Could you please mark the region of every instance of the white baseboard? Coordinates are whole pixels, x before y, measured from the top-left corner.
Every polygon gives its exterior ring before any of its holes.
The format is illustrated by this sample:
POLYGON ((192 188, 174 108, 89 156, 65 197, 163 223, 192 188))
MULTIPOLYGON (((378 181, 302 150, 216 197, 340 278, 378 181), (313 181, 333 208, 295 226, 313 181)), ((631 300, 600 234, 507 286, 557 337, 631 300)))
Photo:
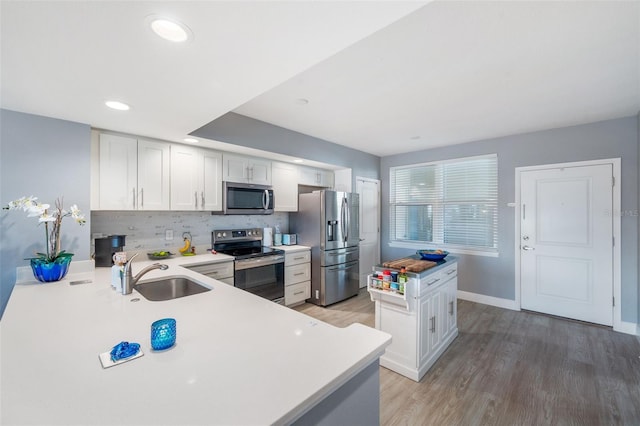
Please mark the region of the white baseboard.
MULTIPOLYGON (((82 261, 72 261, 69 267, 69 273, 84 273, 93 272, 95 267, 94 260, 86 260, 82 261)), ((29 282, 35 281, 34 275, 32 270, 30 266, 16 267, 16 283, 29 282)))
POLYGON ((520 311, 520 307, 516 303, 514 300, 493 297, 480 294, 457 290, 457 298, 464 300, 488 305, 506 309, 520 311))
POLYGON ((623 333, 628 334, 640 336, 640 325, 630 322, 624 322, 622 320, 618 326, 614 326, 614 331, 623 333))
MULTIPOLYGON (((512 310, 521 311, 520 307, 512 300, 499 298, 458 290, 457 295, 459 299, 488 305, 512 310)), ((631 322, 620 322, 619 326, 614 326, 613 330, 617 332, 633 335, 640 336, 640 324, 636 324, 631 322)))

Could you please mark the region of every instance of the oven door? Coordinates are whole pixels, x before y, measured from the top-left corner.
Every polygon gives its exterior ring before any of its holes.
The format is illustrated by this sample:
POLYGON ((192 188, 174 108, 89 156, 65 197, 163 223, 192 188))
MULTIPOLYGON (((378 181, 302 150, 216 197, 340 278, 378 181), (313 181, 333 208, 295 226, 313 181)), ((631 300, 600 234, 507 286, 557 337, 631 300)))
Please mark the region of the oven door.
POLYGON ((264 256, 246 259, 236 260, 234 278, 235 286, 259 296, 280 303, 284 303, 284 255, 277 255, 273 256, 264 256))

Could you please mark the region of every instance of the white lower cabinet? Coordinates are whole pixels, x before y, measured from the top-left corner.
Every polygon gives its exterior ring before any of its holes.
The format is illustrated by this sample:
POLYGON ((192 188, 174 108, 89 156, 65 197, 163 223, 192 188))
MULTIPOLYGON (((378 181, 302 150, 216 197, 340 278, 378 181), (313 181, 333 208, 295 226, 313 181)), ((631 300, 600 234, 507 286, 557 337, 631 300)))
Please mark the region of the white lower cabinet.
POLYGON ((306 248, 297 251, 285 252, 285 306, 292 306, 300 304, 311 297, 311 258, 310 249, 306 248))
POLYGON ((377 329, 387 332, 393 336, 392 344, 387 347, 385 354, 380 358, 380 365, 416 381, 420 380, 458 335, 456 298, 457 288, 457 263, 453 259, 431 271, 427 270, 421 274, 411 274, 404 295, 376 288, 372 283, 370 275, 368 279, 371 298, 375 303, 375 325, 377 329))

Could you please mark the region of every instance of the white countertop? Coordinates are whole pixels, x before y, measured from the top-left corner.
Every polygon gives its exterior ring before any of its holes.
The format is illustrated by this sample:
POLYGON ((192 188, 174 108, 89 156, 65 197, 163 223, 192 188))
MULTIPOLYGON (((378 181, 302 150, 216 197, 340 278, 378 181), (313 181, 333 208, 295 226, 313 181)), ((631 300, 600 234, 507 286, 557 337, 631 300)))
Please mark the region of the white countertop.
MULTIPOLYGON (((337 328, 290 309, 183 268, 178 265, 230 260, 230 256, 205 254, 191 257, 179 257, 163 261, 171 267, 167 271, 153 270, 142 279, 178 274, 188 276, 214 290, 165 302, 150 302, 135 291, 129 296, 118 295, 110 286, 110 268, 97 268, 91 273, 70 273, 63 281, 45 284, 34 282, 16 285, 0 324, 1 343, 0 424, 124 425, 159 424, 219 424, 232 425, 281 424, 293 421, 380 356, 391 341, 390 335, 360 324, 337 328), (150 323, 165 316, 177 319, 177 343, 173 348, 159 352, 152 351, 150 345, 150 323), (145 356, 107 369, 102 368, 97 356, 123 340, 140 343, 145 356), (91 279, 93 283, 70 285, 70 280, 91 279)), ((135 260, 133 274, 152 262, 135 260)))

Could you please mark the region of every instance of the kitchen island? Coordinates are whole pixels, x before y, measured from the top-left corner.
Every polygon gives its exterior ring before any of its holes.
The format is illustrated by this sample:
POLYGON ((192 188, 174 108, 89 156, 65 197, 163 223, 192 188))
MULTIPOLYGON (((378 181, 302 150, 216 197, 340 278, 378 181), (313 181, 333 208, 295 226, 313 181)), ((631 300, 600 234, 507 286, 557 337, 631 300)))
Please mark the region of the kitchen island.
MULTIPOLYGON (((379 418, 379 375, 378 360, 392 339, 388 334, 359 324, 337 328, 180 266, 208 261, 230 261, 228 256, 207 254, 165 260, 170 269, 150 271, 142 280, 174 275, 186 276, 212 289, 207 292, 162 302, 149 301, 135 291, 130 295, 117 294, 110 286, 110 267, 84 273, 70 273, 64 280, 54 283, 23 282, 15 286, 0 325, 1 424, 164 425, 250 425, 308 423, 378 424, 379 418), (152 351, 150 343, 150 324, 165 316, 177 319, 177 344, 166 351, 152 351), (106 369, 102 368, 98 355, 122 341, 139 342, 144 356, 106 369), (88 283, 69 285, 78 280, 92 280, 88 283)), ((133 262, 134 274, 153 261, 133 262)))

